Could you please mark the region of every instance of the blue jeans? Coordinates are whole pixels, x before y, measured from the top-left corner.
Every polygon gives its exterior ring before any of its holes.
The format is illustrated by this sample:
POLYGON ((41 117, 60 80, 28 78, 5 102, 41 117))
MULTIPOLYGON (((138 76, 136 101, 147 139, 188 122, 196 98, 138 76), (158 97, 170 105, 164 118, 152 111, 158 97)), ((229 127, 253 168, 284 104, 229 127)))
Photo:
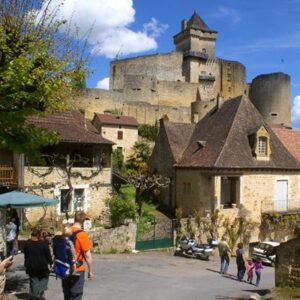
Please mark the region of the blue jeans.
POLYGON ((238 262, 237 265, 238 270, 237 275, 238 280, 241 281, 243 280, 245 273, 246 270, 244 262, 238 262))
POLYGON ((221 264, 220 273, 222 274, 226 274, 228 270, 230 260, 228 254, 224 254, 220 256, 221 260, 221 264))
POLYGON ((12 241, 6 241, 6 246, 7 254, 6 252, 7 257, 8 257, 15 254, 14 249, 14 240, 10 240, 12 241))
POLYGON ((81 300, 83 295, 83 291, 85 275, 85 272, 78 272, 80 276, 71 276, 66 278, 62 280, 62 285, 64 296, 64 300, 81 300))
POLYGON ((256 272, 256 286, 259 286, 261 278, 261 272, 257 272, 256 270, 255 274, 256 272))

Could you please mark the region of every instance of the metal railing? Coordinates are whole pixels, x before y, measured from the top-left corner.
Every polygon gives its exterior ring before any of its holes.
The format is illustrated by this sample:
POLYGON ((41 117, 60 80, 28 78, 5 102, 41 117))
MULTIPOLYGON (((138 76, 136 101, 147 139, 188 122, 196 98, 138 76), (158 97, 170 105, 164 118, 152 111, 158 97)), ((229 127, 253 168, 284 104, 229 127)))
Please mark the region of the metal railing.
POLYGON ((7 165, 0 165, 0 185, 13 185, 17 183, 16 174, 16 170, 13 166, 7 165))

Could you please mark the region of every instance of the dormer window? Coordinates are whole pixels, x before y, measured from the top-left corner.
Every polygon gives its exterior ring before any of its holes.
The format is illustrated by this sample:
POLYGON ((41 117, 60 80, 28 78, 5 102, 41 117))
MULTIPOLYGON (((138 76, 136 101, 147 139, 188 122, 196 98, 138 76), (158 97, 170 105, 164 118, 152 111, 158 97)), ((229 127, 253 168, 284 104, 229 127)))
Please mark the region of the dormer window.
POLYGON ((257 160, 269 160, 271 155, 270 141, 270 137, 268 132, 264 126, 259 127, 261 128, 255 130, 248 136, 249 140, 250 147, 252 148, 252 152, 253 154, 257 160))
POLYGON ((259 156, 267 156, 268 154, 268 138, 264 136, 260 136, 258 139, 258 152, 259 156))

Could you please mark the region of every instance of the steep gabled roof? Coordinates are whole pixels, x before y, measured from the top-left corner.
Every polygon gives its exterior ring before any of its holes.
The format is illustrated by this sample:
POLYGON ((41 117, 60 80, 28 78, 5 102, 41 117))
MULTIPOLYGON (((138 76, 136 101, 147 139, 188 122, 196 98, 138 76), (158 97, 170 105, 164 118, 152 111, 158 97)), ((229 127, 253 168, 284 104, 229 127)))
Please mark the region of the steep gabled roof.
POLYGON ((172 152, 173 157, 176 162, 179 160, 187 145, 195 127, 195 124, 185 123, 177 123, 166 121, 164 124, 165 129, 169 145, 172 152))
POLYGON ((114 143, 102 137, 96 129, 89 120, 85 119, 83 114, 78 111, 68 111, 49 114, 44 117, 33 116, 28 119, 28 122, 40 128, 44 128, 49 131, 53 131, 58 132, 60 137, 60 141, 65 142, 81 143, 96 144, 112 144, 114 143))
POLYGON ((212 32, 216 33, 216 31, 209 28, 205 22, 202 19, 196 11, 195 11, 190 19, 187 23, 187 28, 190 28, 199 29, 206 32, 212 32))
POLYGON ((290 153, 300 162, 300 130, 288 129, 288 128, 272 126, 272 129, 290 153))
POLYGON ((106 125, 123 125, 136 127, 138 126, 138 122, 137 121, 134 117, 117 115, 95 113, 94 120, 96 117, 101 124, 106 125))
POLYGON ((251 168, 274 169, 300 169, 300 165, 296 160, 286 149, 271 129, 265 122, 263 118, 248 98, 241 96, 234 99, 226 101, 221 108, 206 115, 196 126, 188 146, 184 152, 177 166, 182 167, 221 168, 236 168, 247 169, 251 168), (255 159, 249 141, 249 137, 255 129, 262 127, 266 128, 270 137, 271 158, 265 161, 255 159))

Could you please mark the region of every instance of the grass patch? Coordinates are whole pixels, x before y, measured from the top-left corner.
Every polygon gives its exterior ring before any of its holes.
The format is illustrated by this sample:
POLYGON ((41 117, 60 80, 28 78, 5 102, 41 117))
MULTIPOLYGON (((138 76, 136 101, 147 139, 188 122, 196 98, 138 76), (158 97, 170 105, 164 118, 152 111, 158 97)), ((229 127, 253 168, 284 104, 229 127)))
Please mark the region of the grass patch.
POLYGON ((272 297, 267 299, 285 300, 300 299, 300 288, 298 287, 277 287, 272 290, 272 297))
POLYGON ((132 185, 126 184, 127 185, 122 185, 122 187, 120 189, 120 193, 123 199, 126 200, 131 201, 135 201, 135 189, 132 185))

